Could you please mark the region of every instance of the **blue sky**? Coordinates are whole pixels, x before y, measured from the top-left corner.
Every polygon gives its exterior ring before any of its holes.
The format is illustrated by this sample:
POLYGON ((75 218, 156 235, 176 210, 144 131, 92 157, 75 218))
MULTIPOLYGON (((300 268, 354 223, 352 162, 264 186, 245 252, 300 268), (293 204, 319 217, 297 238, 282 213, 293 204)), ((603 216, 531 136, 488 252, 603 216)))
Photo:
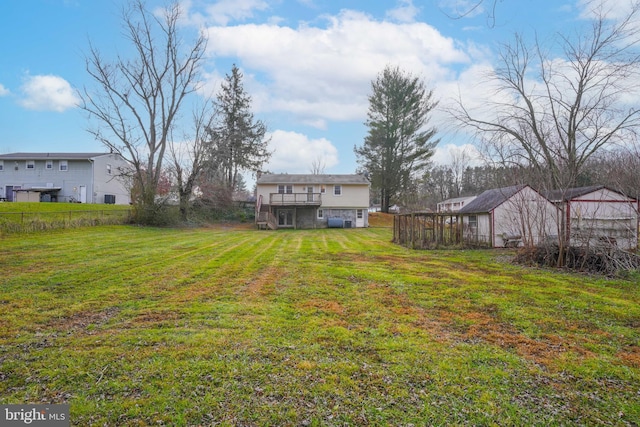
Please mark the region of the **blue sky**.
MULTIPOLYGON (((204 75, 207 91, 217 93, 222 78, 235 62, 244 74, 245 89, 253 98, 253 112, 269 127, 273 157, 266 169, 274 172, 309 173, 313 161, 321 160, 327 173, 354 173, 357 167, 353 146, 362 144, 366 132, 365 122, 371 82, 386 65, 398 66, 423 78, 443 107, 453 94, 462 93, 482 101, 486 88, 478 83, 480 75, 495 66, 499 45, 512 41, 516 30, 532 40, 534 33, 543 39, 553 38, 557 31, 583 24, 584 0, 498 0, 493 21, 490 0, 463 17, 473 0, 187 0, 181 2, 185 12, 184 34, 205 27, 210 37, 204 75)), ((86 71, 84 57, 90 41, 108 58, 128 55, 129 47, 121 34, 120 9, 127 3, 123 0, 3 0, 0 11, 0 153, 33 152, 104 151, 86 130, 89 124, 86 114, 76 107, 78 99, 74 91, 93 84, 86 71)), ((440 111, 434 111, 431 123, 441 129, 441 141, 434 160, 447 164, 452 152, 474 143, 468 136, 452 131, 450 120, 440 111)), ((148 0, 148 6, 154 8, 166 2, 148 0)))

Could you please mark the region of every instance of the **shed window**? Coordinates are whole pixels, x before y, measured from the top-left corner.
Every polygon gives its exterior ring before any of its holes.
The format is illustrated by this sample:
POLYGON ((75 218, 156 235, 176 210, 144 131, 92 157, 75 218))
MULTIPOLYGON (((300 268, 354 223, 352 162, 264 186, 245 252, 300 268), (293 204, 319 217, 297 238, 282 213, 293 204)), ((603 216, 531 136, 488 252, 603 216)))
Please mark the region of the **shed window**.
POLYGON ((474 231, 477 227, 477 216, 475 215, 470 215, 468 218, 468 224, 469 228, 473 229, 474 231))

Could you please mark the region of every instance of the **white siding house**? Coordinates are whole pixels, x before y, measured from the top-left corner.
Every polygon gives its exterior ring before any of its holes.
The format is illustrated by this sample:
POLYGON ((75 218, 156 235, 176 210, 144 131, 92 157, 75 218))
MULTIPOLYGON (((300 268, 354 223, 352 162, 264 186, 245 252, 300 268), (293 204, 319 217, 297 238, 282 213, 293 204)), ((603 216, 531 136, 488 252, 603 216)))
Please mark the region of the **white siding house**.
POLYGON ((263 174, 257 180, 256 222, 260 227, 283 228, 368 227, 369 192, 369 181, 363 175, 355 174, 344 175, 308 174, 263 174))
POLYGON ((121 176, 121 170, 127 169, 127 163, 120 155, 111 153, 13 153, 0 155, 0 201, 16 201, 21 200, 63 202, 75 201, 85 203, 105 203, 130 204, 130 193, 121 176))
POLYGON ((478 196, 468 196, 466 197, 461 197, 448 199, 441 202, 437 204, 437 213, 456 213, 467 204, 474 200, 478 196))
POLYGON ((575 188, 550 192, 547 197, 562 210, 562 226, 567 240, 571 246, 580 246, 604 244, 614 244, 621 249, 630 250, 636 249, 638 245, 638 201, 619 192, 601 185, 575 188))
POLYGON ((519 185, 486 191, 460 209, 458 213, 461 217, 464 239, 468 241, 477 241, 486 243, 493 247, 504 247, 508 245, 518 246, 522 244, 531 245, 537 244, 550 236, 558 234, 558 221, 560 217, 560 210, 545 197, 527 185, 519 185))

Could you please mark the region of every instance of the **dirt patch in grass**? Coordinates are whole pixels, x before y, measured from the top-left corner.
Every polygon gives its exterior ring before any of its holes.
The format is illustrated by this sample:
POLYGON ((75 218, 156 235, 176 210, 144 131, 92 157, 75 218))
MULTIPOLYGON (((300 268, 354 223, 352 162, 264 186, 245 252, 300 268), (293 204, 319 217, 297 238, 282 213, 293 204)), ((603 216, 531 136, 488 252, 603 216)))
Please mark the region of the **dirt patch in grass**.
POLYGON ((245 292, 249 295, 255 297, 259 296, 262 297, 273 293, 277 281, 279 277, 282 277, 282 273, 279 268, 273 266, 269 266, 256 277, 246 284, 245 292))
POLYGON ((93 311, 89 310, 80 312, 53 320, 46 326, 64 332, 72 332, 89 329, 90 327, 94 327, 106 324, 111 319, 117 315, 121 310, 117 307, 109 307, 100 311, 93 311))
POLYGON ((640 368, 640 347, 633 345, 615 355, 625 364, 632 367, 640 368))

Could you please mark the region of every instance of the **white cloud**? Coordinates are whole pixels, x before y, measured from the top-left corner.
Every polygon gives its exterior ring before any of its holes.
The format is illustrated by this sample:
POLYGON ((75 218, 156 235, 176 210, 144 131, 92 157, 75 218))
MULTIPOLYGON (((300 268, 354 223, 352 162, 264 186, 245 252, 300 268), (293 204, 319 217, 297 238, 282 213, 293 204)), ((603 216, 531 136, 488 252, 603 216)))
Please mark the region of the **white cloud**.
POLYGON ((0 85, 0 97, 5 96, 10 94, 10 91, 7 89, 1 84, 0 85))
POLYGON ((399 0, 398 2, 399 6, 394 9, 389 10, 386 14, 387 18, 394 20, 394 21, 407 23, 414 22, 416 17, 420 11, 420 9, 413 5, 413 0, 399 0))
POLYGON ((270 148, 274 153, 265 168, 272 172, 279 173, 310 173, 313 162, 320 160, 324 165, 328 169, 338 164, 338 151, 334 145, 328 140, 324 138, 312 139, 305 135, 300 133, 280 130, 277 130, 270 134, 270 148))
POLYGON ((206 7, 206 13, 209 21, 219 25, 226 25, 232 21, 242 21, 254 17, 254 11, 263 11, 269 8, 268 2, 263 0, 220 0, 206 7))
POLYGON ((436 29, 424 23, 411 23, 399 24, 374 20, 369 16, 359 12, 344 10, 338 15, 326 17, 326 28, 302 24, 296 28, 266 24, 250 24, 224 27, 220 26, 209 27, 209 52, 213 58, 236 58, 244 69, 256 73, 263 82, 262 95, 251 92, 260 102, 255 105, 257 112, 291 112, 299 122, 321 123, 325 120, 363 120, 366 115, 370 83, 387 64, 395 65, 422 77, 430 84, 451 78, 450 66, 468 63, 470 57, 458 47, 453 39, 442 36, 436 29))
POLYGON ((62 112, 70 108, 74 108, 78 104, 79 100, 71 86, 66 80, 58 76, 50 75, 27 76, 22 88, 22 91, 25 97, 19 102, 22 106, 30 110, 51 111, 62 112))

